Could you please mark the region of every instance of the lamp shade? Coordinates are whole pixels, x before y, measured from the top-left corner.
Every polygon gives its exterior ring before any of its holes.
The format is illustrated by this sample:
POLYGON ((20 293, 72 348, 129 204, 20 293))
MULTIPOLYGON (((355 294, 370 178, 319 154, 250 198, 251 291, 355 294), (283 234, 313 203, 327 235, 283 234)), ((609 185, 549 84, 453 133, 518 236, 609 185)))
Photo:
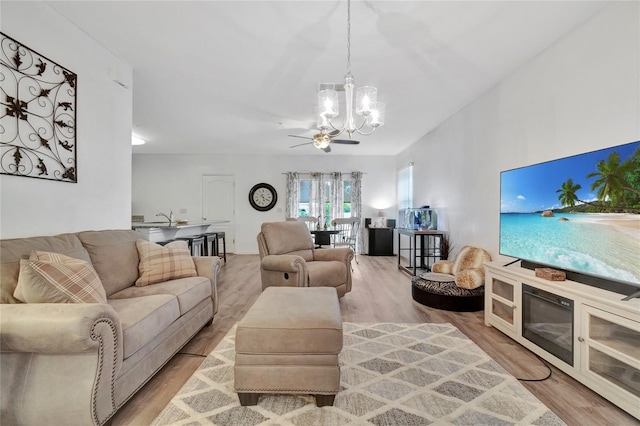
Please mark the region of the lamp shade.
POLYGON ((384 217, 385 215, 385 211, 381 209, 379 210, 378 211, 378 217, 384 217))
POLYGON ((338 95, 335 90, 323 90, 318 93, 318 115, 323 116, 329 119, 336 118, 339 114, 339 110, 338 95))
POLYGON ((385 104, 381 102, 376 102, 371 105, 371 111, 367 118, 367 122, 371 127, 376 128, 384 125, 385 115, 385 104))
POLYGON ((363 116, 368 116, 371 112, 372 105, 377 102, 377 88, 370 86, 364 86, 356 89, 356 108, 355 110, 356 114, 363 116))

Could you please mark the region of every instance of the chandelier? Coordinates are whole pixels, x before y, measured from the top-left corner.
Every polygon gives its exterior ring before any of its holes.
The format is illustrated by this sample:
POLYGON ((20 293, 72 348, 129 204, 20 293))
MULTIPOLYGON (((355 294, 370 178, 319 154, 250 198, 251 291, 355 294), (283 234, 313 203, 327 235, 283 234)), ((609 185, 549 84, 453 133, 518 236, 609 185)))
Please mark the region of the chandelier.
POLYGON ((377 88, 369 86, 364 86, 356 89, 355 108, 353 104, 354 78, 351 72, 351 23, 350 0, 347 0, 347 72, 344 79, 345 102, 346 110, 342 126, 336 126, 332 120, 339 115, 339 109, 338 92, 334 89, 326 89, 318 91, 317 100, 317 128, 324 134, 331 132, 332 138, 346 131, 350 137, 355 133, 363 135, 368 135, 384 124, 385 104, 377 101, 377 88), (355 114, 363 118, 357 124, 355 114))

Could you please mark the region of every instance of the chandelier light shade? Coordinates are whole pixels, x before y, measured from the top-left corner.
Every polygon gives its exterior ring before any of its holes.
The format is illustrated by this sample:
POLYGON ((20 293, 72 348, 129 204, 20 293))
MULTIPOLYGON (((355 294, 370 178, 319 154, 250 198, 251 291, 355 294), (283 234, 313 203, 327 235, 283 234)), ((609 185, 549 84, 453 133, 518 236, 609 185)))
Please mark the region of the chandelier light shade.
POLYGON ((354 78, 351 72, 351 16, 350 7, 351 1, 347 0, 347 71, 344 81, 345 105, 344 119, 341 126, 335 124, 332 120, 340 115, 338 91, 331 89, 319 90, 317 97, 317 115, 316 119, 317 127, 322 133, 338 131, 332 134, 334 137, 346 131, 350 137, 355 133, 366 135, 373 133, 377 128, 384 125, 385 115, 385 104, 377 101, 377 88, 370 86, 359 87, 355 92, 355 106, 354 102, 354 91, 355 87, 354 78), (357 120, 354 114, 362 118, 357 120))

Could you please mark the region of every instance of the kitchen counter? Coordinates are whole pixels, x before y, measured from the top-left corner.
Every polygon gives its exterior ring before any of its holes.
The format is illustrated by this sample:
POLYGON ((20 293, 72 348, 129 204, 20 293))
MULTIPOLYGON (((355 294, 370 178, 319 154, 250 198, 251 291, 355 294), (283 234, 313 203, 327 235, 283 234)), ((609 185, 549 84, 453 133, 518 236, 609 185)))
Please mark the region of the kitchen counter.
POLYGON ((191 227, 196 227, 207 226, 212 223, 202 223, 188 224, 190 223, 182 224, 175 224, 169 225, 169 222, 166 221, 162 222, 132 222, 132 229, 136 229, 141 228, 150 229, 154 228, 163 229, 181 229, 191 227))
POLYGON ((146 236, 149 241, 155 242, 171 240, 180 237, 184 237, 203 234, 209 231, 209 227, 213 225, 226 224, 231 223, 228 221, 210 221, 199 223, 175 224, 169 225, 168 221, 162 222, 133 222, 131 228, 146 236))

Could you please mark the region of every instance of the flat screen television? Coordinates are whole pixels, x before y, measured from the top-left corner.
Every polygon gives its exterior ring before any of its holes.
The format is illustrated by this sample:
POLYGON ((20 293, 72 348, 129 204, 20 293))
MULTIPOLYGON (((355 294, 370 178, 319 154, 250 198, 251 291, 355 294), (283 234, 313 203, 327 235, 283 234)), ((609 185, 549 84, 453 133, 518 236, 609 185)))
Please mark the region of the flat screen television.
POLYGON ((569 279, 627 295, 640 291, 640 140, 600 150, 501 172, 500 241, 500 254, 522 260, 521 266, 532 269, 541 266, 564 270, 569 279))

